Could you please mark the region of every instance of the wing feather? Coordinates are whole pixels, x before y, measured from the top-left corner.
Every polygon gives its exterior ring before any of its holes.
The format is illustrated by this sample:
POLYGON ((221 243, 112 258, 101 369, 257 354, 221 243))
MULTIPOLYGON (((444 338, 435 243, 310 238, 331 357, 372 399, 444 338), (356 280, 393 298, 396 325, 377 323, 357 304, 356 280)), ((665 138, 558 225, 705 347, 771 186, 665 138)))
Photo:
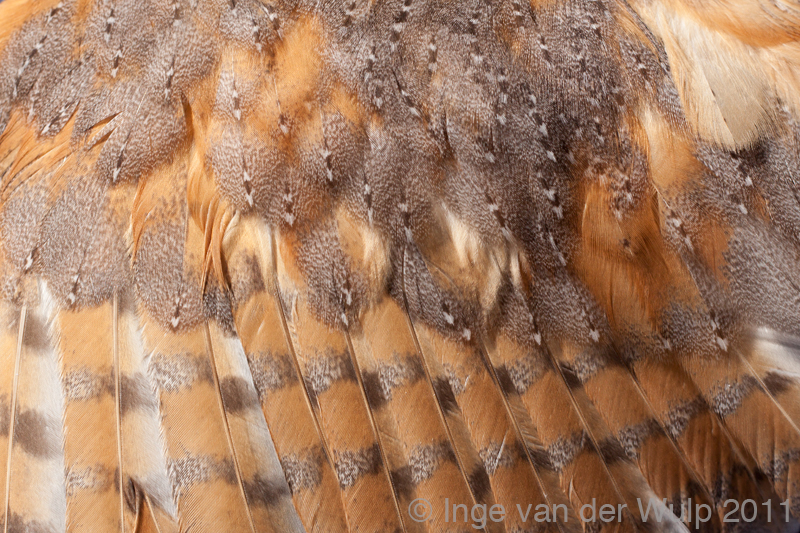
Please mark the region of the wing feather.
POLYGON ((795 337, 800 329, 800 98, 798 8, 785 0, 630 0, 328 2, 243 0, 166 1, 7 0, 0 5, 0 446, 0 494, 4 531, 443 531, 476 525, 486 531, 728 531, 729 504, 753 500, 761 511, 752 526, 776 532, 797 524, 800 495, 800 378, 795 337), (477 510, 504 507, 503 520, 453 522, 457 505, 477 510), (582 520, 581 510, 592 501, 619 511, 612 523, 582 520), (692 503, 715 511, 703 525, 681 512, 692 503), (640 501, 667 512, 656 526, 644 516, 640 501), (430 520, 416 521, 419 499, 431 502, 430 520), (543 506, 553 520, 536 520, 543 506))

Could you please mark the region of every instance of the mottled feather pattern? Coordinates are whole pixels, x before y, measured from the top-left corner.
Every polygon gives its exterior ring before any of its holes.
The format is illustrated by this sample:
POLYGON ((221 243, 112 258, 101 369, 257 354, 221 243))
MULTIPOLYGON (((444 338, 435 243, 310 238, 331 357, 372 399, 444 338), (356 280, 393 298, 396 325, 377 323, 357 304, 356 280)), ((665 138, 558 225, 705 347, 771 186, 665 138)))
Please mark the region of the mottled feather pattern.
POLYGON ((34 0, 5 0, 0 7, 0 518, 3 532, 465 532, 790 532, 800 524, 800 71, 800 7, 787 0, 523 0, 434 2, 429 0, 34 0), (586 516, 585 505, 614 508, 613 519, 586 516))

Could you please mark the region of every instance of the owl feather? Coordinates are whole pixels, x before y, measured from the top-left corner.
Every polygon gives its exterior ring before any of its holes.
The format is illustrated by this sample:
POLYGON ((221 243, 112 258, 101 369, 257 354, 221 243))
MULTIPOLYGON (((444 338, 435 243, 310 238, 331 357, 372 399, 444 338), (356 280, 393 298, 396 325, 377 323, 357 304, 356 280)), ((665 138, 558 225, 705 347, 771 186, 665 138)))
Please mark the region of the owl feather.
POLYGON ((3 532, 439 532, 480 530, 501 533, 797 531, 800 520, 800 101, 800 8, 787 0, 501 0, 347 0, 340 2, 300 0, 5 0, 0 5, 0 518, 3 532))

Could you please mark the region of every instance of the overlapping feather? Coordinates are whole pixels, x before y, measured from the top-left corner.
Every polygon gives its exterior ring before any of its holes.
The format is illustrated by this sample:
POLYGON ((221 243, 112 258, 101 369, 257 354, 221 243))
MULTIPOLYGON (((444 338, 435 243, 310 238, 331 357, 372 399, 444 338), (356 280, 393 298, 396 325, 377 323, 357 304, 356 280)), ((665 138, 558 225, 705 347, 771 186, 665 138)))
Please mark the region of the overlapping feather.
POLYGON ((46 0, 27 3, 8 0, 0 6, 0 474, 3 531, 462 531, 736 531, 738 526, 788 532, 800 515, 800 373, 796 361, 800 291, 800 132, 797 60, 799 11, 788 2, 593 1, 399 2, 46 0), (591 503, 616 510, 609 522, 583 514, 591 503), (682 511, 693 505, 710 509, 705 522, 682 511), (662 518, 655 521, 641 510, 650 504, 662 518), (455 514, 459 504, 479 513, 455 514))

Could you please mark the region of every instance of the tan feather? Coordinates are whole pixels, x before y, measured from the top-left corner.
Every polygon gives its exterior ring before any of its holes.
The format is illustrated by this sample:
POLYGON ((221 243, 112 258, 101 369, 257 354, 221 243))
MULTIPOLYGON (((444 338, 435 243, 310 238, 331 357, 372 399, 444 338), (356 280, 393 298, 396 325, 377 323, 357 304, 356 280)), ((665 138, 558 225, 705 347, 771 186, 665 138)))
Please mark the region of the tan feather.
POLYGON ((57 347, 59 355, 61 383, 65 393, 64 422, 65 430, 64 455, 68 479, 67 492, 67 520, 72 527, 81 528, 95 527, 107 531, 133 531, 136 507, 128 488, 121 435, 119 387, 119 355, 117 311, 116 301, 112 301, 105 305, 82 311, 63 310, 59 313, 55 325, 59 341, 57 347), (87 322, 94 325, 95 334, 88 343, 80 334, 87 322))
POLYGON ((789 8, 782 10, 767 3, 723 2, 714 10, 694 2, 675 1, 646 4, 637 2, 633 4, 649 26, 663 41, 690 124, 702 138, 733 148, 749 146, 764 132, 776 128, 777 98, 793 103, 797 92, 797 73, 788 58, 797 56, 796 11, 789 8))
MULTIPOLYGON (((19 366, 22 353, 22 343, 28 309, 24 306, 19 307, 6 304, 3 308, 3 354, 13 354, 13 357, 3 357, 3 375, 5 379, 3 385, 3 407, 4 411, 3 436, 4 461, 1 462, 3 466, 3 519, 5 525, 8 521, 8 512, 10 507, 11 464, 14 436, 12 429, 12 421, 16 420, 17 404, 17 395, 19 375, 19 366)), ((4 525, 6 531, 8 526, 4 525)))
POLYGON ((4 532, 39 523, 55 528, 63 528, 65 519, 65 487, 63 435, 59 422, 63 400, 59 384, 56 356, 51 329, 54 308, 48 294, 44 293, 37 304, 30 309, 24 307, 17 322, 19 337, 14 359, 13 387, 11 391, 5 480, 4 532))
POLYGON ((251 219, 239 220, 230 241, 229 268, 235 302, 234 319, 246 353, 261 406, 283 467, 297 509, 307 531, 323 531, 327 528, 346 529, 344 509, 339 493, 338 480, 330 462, 327 442, 321 433, 306 391, 306 383, 298 379, 299 371, 276 291, 272 246, 269 229, 251 219))
POLYGON ((209 354, 213 354, 212 359, 214 380, 219 391, 220 407, 223 413, 231 451, 240 487, 247 503, 251 527, 257 530, 299 531, 303 528, 291 503, 289 490, 260 407, 244 353, 238 340, 212 322, 206 326, 206 343, 209 354))
POLYGON ((800 289, 800 74, 800 8, 785 0, 555 0, 351 2, 6 0, 0 6, 0 479, 3 532, 401 531, 600 532, 794 530, 800 517, 800 367, 797 363, 800 289), (583 516, 585 506, 614 509, 612 520, 583 516))
POLYGON ((325 436, 342 491, 349 527, 388 530, 401 529, 403 524, 387 464, 383 460, 380 441, 374 430, 363 393, 363 389, 357 381, 345 335, 322 322, 310 308, 310 291, 302 285, 294 266, 296 251, 291 233, 276 239, 277 277, 282 306, 287 309, 286 318, 302 376, 309 386, 321 430, 325 436), (349 423, 347 429, 337 423, 338 415, 343 409, 348 412, 349 423), (382 512, 366 511, 382 507, 382 512))

